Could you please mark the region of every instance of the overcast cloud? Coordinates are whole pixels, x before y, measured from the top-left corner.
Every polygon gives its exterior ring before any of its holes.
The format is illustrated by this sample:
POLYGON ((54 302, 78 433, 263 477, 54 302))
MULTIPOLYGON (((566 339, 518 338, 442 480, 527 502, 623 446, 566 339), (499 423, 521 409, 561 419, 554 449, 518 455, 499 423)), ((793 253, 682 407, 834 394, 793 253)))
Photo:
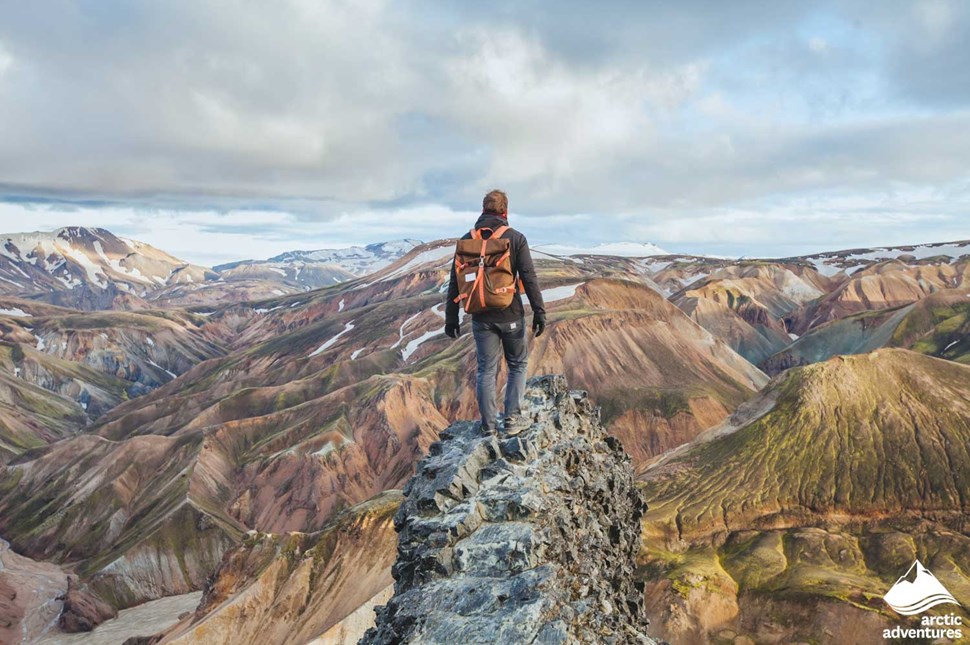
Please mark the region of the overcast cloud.
POLYGON ((483 192, 498 185, 509 190, 514 223, 535 242, 650 241, 675 251, 780 256, 824 249, 970 238, 970 3, 944 0, 868 2, 522 2, 472 3, 288 0, 270 3, 205 0, 0 2, 0 230, 42 229, 67 224, 101 225, 206 264, 269 255, 294 248, 337 246, 408 236, 428 239, 455 235, 469 225, 483 192))

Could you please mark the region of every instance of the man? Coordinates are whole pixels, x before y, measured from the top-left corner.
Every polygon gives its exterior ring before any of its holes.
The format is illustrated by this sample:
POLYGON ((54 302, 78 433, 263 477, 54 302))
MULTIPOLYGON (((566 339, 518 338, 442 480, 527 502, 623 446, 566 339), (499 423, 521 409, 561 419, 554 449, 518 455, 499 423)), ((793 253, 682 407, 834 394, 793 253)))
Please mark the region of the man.
MULTIPOLYGON (((482 421, 482 433, 494 433, 497 428, 496 384, 499 361, 504 354, 508 369, 504 408, 503 429, 509 434, 516 434, 524 428, 520 407, 525 388, 528 354, 523 303, 517 289, 509 306, 503 309, 489 309, 472 315, 472 329, 477 351, 477 398, 482 421)), ((532 327, 536 337, 541 336, 545 326, 545 310, 527 240, 519 231, 509 228, 501 236, 509 241, 511 266, 516 278, 520 280, 533 311, 532 327)), ((484 197, 482 213, 475 224, 475 229, 491 229, 481 231, 481 237, 488 239, 492 231, 508 226, 508 198, 501 190, 493 190, 484 197)), ((460 336, 458 296, 459 292, 458 277, 453 263, 446 307, 445 333, 454 340, 460 336)), ((472 239, 471 233, 466 233, 462 239, 472 239)))

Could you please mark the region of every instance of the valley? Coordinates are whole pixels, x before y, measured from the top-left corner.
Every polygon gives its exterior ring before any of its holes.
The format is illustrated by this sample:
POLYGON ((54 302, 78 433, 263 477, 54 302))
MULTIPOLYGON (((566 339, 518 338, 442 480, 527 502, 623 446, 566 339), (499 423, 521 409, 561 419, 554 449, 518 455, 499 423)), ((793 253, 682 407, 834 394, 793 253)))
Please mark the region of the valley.
MULTIPOLYGON (((444 337, 442 304, 454 241, 391 243, 345 253, 304 252, 212 269, 198 267, 100 229, 75 228, 40 237, 2 236, 0 304, 0 535, 26 564, 76 579, 80 589, 119 611, 162 597, 205 591, 198 609, 168 633, 164 642, 224 642, 234 625, 252 638, 309 640, 331 630, 387 588, 395 538, 389 520, 416 462, 452 421, 475 418, 473 344, 467 319, 458 342, 444 337)), ((966 543, 970 384, 970 241, 889 249, 863 249, 796 258, 727 260, 692 256, 560 255, 555 247, 534 254, 550 320, 545 334, 531 343, 529 375, 560 373, 601 406, 604 425, 631 456, 650 508, 644 520, 641 571, 657 635, 720 642, 773 630, 783 639, 809 639, 848 620, 861 630, 888 620, 879 598, 905 558, 917 555, 970 607, 970 544, 966 543), (757 614, 791 612, 797 625, 762 625, 757 614)))

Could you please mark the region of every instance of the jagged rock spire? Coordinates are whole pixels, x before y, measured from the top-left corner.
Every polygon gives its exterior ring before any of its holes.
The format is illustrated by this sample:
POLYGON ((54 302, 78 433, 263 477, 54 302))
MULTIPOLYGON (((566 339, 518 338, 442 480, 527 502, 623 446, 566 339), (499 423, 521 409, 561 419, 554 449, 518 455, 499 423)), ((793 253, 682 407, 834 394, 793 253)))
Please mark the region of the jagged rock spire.
POLYGON ((476 423, 458 422, 443 432, 404 489, 406 498, 394 520, 399 534, 398 558, 393 570, 396 592, 386 606, 377 609, 377 624, 360 642, 365 644, 416 643, 654 643, 646 634, 642 586, 633 579, 640 542, 640 519, 646 507, 635 485, 630 461, 618 441, 607 435, 599 421, 599 413, 583 392, 570 392, 562 376, 546 376, 530 380, 524 409, 532 424, 517 437, 482 436, 476 423))

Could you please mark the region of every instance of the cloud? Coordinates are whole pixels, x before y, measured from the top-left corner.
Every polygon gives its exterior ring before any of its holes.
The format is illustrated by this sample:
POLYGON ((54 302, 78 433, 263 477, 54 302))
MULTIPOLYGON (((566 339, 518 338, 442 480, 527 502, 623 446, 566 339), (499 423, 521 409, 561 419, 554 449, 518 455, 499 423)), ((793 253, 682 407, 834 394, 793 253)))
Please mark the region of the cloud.
MULTIPOLYGON (((698 246, 718 243, 705 231, 710 219, 743 212, 769 229, 803 240, 803 231, 787 217, 810 200, 858 198, 877 205, 892 195, 931 195, 939 209, 967 209, 967 194, 943 190, 968 179, 969 72, 956 62, 970 58, 970 5, 943 0, 912 3, 645 2, 563 3, 461 3, 284 0, 278 3, 63 1, 52 4, 17 3, 5 9, 0 44, 0 200, 59 204, 58 222, 70 203, 92 220, 114 221, 112 213, 140 213, 146 234, 177 221, 199 235, 257 235, 271 241, 297 241, 314 226, 333 234, 312 239, 342 243, 395 237, 400 216, 428 235, 476 207, 482 192, 498 185, 509 190, 513 208, 541 234, 567 236, 542 221, 574 216, 614 234, 662 234, 667 221, 704 223, 694 238, 698 246)), ((921 224, 943 233, 942 223, 926 219, 921 224)))

